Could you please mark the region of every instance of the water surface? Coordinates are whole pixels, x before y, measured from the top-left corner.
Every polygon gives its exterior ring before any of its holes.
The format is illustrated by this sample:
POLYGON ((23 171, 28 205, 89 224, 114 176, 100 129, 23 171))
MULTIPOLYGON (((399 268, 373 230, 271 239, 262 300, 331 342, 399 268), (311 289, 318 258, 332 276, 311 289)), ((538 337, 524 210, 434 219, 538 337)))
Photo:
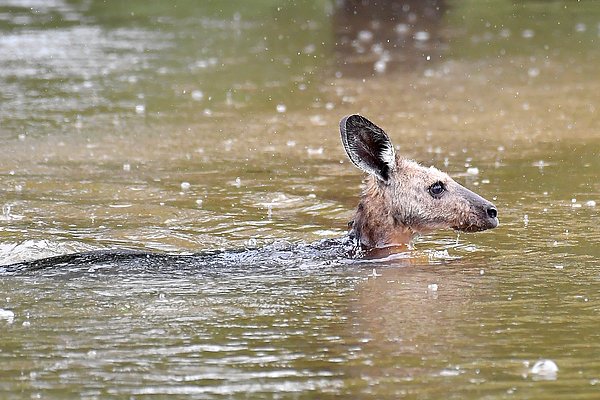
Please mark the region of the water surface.
POLYGON ((283 6, 277 2, 234 3, 182 1, 149 5, 142 1, 0 1, 0 182, 0 262, 4 264, 81 251, 118 248, 182 254, 209 252, 226 255, 225 261, 209 257, 192 263, 167 261, 135 267, 129 264, 82 265, 0 277, 0 390, 2 398, 149 398, 453 398, 458 399, 551 398, 597 399, 600 389, 600 336, 596 317, 600 311, 599 216, 600 189, 599 50, 600 7, 594 2, 440 2, 431 6, 417 1, 383 10, 363 8, 357 18, 342 5, 316 1, 283 6), (449 172, 456 180, 497 204, 501 227, 478 235, 441 232, 417 239, 414 251, 389 260, 362 262, 322 256, 306 244, 344 235, 360 190, 361 174, 345 158, 336 128, 340 117, 358 111, 387 130, 401 154, 449 172), (532 375, 531 366, 541 358, 553 360, 560 368, 556 375, 532 375))

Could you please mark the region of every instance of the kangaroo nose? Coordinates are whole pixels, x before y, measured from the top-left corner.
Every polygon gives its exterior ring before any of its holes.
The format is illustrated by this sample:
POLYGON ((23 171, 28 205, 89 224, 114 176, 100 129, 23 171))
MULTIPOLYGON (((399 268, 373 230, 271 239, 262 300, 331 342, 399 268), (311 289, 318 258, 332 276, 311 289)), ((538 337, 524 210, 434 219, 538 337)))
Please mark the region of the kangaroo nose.
POLYGON ((493 219, 497 217, 497 209, 495 207, 491 207, 487 209, 487 215, 491 218, 493 219))

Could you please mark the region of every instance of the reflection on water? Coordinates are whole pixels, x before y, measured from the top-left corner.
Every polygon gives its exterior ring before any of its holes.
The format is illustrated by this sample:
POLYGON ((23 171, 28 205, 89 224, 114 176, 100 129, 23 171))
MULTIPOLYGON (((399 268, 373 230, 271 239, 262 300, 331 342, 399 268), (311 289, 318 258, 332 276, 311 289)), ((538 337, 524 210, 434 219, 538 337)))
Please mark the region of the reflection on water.
POLYGON ((0 277, 0 397, 144 397, 151 394, 184 398, 403 398, 596 398, 600 381, 598 317, 600 217, 598 79, 600 9, 595 2, 388 2, 383 8, 364 2, 240 3, 232 2, 56 1, 0 1, 0 138, 4 156, 0 158, 0 264, 109 247, 173 253, 209 252, 228 259, 220 263, 178 255, 179 264, 110 262, 41 272, 0 277), (496 230, 475 235, 441 232, 418 239, 415 250, 394 259, 358 263, 321 255, 306 243, 342 236, 358 199, 360 175, 345 159, 336 128, 341 115, 363 112, 388 131, 401 154, 448 171, 458 182, 496 202, 501 224, 496 230), (560 371, 548 381, 531 374, 532 365, 541 358, 555 361, 560 371))
POLYGON ((357 76, 370 76, 387 73, 402 66, 406 69, 413 69, 418 66, 438 61, 444 48, 441 24, 446 8, 444 0, 410 1, 398 1, 380 2, 347 0, 338 3, 332 20, 335 33, 336 68, 339 68, 338 74, 357 76))

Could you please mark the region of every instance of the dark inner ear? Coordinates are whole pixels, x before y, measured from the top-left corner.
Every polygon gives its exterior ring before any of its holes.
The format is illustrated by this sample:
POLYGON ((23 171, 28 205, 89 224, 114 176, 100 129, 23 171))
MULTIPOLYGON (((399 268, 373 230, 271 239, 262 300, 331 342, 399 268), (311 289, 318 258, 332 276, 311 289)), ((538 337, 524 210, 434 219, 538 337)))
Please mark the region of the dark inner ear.
POLYGON ((340 129, 343 145, 350 159, 357 167, 366 172, 375 176, 380 180, 384 182, 388 182, 390 170, 394 168, 395 164, 395 154, 393 146, 387 134, 380 128, 367 119, 359 115, 355 114, 343 118, 340 122, 340 129))

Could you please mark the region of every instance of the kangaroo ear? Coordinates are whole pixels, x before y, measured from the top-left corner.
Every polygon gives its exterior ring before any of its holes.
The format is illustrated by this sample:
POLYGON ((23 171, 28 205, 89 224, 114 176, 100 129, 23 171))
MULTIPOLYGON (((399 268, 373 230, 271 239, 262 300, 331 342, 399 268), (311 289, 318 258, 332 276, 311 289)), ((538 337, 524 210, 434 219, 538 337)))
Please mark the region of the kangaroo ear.
POLYGON ((389 173, 396 166, 396 161, 394 148, 387 134, 380 128, 367 119, 359 115, 355 114, 343 118, 340 122, 340 131, 343 144, 349 158, 358 168, 376 177, 381 181, 387 183, 389 179, 389 173))

